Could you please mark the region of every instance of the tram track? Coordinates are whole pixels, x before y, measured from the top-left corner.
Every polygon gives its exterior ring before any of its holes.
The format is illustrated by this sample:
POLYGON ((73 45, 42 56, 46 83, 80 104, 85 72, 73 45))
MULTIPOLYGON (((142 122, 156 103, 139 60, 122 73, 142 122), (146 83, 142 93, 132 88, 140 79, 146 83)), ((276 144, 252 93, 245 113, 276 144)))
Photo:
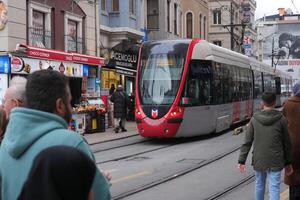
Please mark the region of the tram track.
POLYGON ((93 143, 89 143, 89 144, 91 147, 99 144, 107 143, 111 142, 118 141, 129 138, 137 137, 139 138, 141 137, 137 134, 133 135, 131 135, 123 137, 111 139, 107 140, 99 141, 93 143))
MULTIPOLYGON (((125 198, 133 195, 138 193, 152 188, 156 186, 160 185, 177 178, 181 176, 185 175, 199 169, 204 167, 217 161, 239 150, 241 146, 242 145, 239 145, 223 153, 217 155, 209 159, 205 160, 197 165, 187 168, 168 176, 159 179, 152 182, 148 183, 145 184, 132 189, 113 196, 112 198, 113 200, 117 200, 125 198)), ((238 187, 237 185, 242 183, 238 183, 235 185, 230 187, 223 191, 218 193, 219 194, 214 194, 207 199, 216 199, 221 196, 224 195, 238 187)), ((249 178, 245 178, 243 182, 246 182, 251 179, 251 177, 249 178)))
POLYGON ((215 193, 208 197, 203 200, 217 200, 223 197, 240 188, 241 188, 246 185, 255 181, 255 174, 250 174, 250 175, 244 178, 238 182, 230 186, 219 192, 215 193))

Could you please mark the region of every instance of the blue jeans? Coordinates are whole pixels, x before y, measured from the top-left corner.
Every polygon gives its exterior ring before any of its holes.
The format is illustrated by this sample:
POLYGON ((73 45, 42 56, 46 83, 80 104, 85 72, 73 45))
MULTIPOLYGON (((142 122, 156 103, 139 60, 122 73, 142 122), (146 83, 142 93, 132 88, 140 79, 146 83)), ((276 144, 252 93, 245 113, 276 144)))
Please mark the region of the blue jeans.
POLYGON ((264 200, 265 189, 266 181, 266 177, 268 177, 269 191, 269 199, 272 200, 280 200, 280 190, 281 174, 281 170, 279 171, 273 171, 267 170, 269 171, 255 171, 256 182, 255 191, 256 200, 264 200))

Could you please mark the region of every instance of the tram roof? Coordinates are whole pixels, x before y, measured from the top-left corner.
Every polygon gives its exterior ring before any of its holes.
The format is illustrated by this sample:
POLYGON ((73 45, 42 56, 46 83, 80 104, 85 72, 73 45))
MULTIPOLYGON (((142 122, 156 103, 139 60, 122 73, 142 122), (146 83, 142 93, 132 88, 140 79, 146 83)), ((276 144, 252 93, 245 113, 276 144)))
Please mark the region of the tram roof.
POLYGON ((249 58, 248 57, 238 53, 221 47, 210 43, 204 40, 201 40, 200 42, 196 44, 193 50, 192 57, 192 59, 210 60, 215 61, 221 63, 225 63, 231 65, 235 65, 244 68, 250 68, 249 62, 249 58))
POLYGON ((249 58, 251 69, 262 72, 272 74, 274 74, 274 69, 272 67, 265 63, 259 61, 252 58, 249 58))

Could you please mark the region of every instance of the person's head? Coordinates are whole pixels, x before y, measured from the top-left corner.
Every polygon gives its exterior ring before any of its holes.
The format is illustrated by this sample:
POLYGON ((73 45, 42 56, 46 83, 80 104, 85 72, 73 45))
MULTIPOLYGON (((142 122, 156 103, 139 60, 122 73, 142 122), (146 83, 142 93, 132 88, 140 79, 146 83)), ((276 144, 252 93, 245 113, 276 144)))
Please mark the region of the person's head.
POLYGON ((279 37, 279 48, 285 47, 290 48, 292 44, 292 41, 294 41, 294 39, 293 35, 292 35, 288 33, 282 33, 279 37))
POLYGON ((296 96, 300 97, 300 81, 298 81, 293 87, 292 91, 293 91, 294 96, 296 96))
POLYGON ((276 103, 276 97, 275 93, 271 92, 265 92, 264 94, 263 92, 262 98, 263 106, 266 107, 272 108, 275 107, 276 103))
POLYGON ((33 199, 54 200, 90 200, 92 195, 91 190, 96 171, 96 165, 85 153, 73 147, 65 146, 54 146, 45 149, 36 156, 34 160, 26 182, 24 184, 18 200, 29 200, 33 199))
POLYGON ((115 89, 115 85, 113 84, 111 84, 111 89, 115 89))
POLYGON ((28 76, 28 80, 26 86, 26 101, 27 99, 26 107, 28 108, 56 114, 60 116, 65 119, 68 124, 71 119, 72 114, 71 99, 71 95, 68 80, 66 76, 57 71, 51 70, 41 70, 33 73, 28 76))
POLYGON ((9 118, 12 108, 24 106, 26 98, 25 97, 26 82, 27 82, 26 78, 18 76, 15 77, 14 76, 10 82, 10 85, 6 92, 5 92, 2 104, 4 109, 5 110, 7 119, 9 118))
POLYGON ((118 85, 117 90, 119 91, 123 91, 123 86, 122 85, 118 85))

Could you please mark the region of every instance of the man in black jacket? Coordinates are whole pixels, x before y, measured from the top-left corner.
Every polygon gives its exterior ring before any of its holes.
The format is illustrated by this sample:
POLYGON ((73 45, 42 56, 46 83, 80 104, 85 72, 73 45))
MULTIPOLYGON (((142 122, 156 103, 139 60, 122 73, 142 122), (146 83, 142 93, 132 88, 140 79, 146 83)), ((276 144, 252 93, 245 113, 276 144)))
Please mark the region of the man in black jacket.
POLYGON ((286 173, 290 175, 293 171, 291 164, 291 144, 288 131, 287 121, 280 111, 275 110, 276 96, 274 93, 264 93, 262 97, 263 103, 263 110, 260 111, 254 114, 247 127, 244 143, 241 148, 240 155, 238 161, 238 167, 241 173, 245 171, 245 163, 253 142, 253 153, 252 164, 255 171, 256 181, 256 188, 255 192, 256 200, 263 200, 264 198, 266 177, 268 176, 269 186, 269 191, 270 199, 275 200, 280 200, 280 192, 281 170, 285 167, 286 173))
POLYGON ((126 132, 125 125, 126 117, 127 113, 127 109, 129 101, 128 95, 123 91, 123 89, 122 85, 118 85, 117 89, 116 90, 112 95, 110 100, 114 103, 114 110, 115 128, 115 133, 119 133, 117 132, 121 129, 122 132, 126 132))

